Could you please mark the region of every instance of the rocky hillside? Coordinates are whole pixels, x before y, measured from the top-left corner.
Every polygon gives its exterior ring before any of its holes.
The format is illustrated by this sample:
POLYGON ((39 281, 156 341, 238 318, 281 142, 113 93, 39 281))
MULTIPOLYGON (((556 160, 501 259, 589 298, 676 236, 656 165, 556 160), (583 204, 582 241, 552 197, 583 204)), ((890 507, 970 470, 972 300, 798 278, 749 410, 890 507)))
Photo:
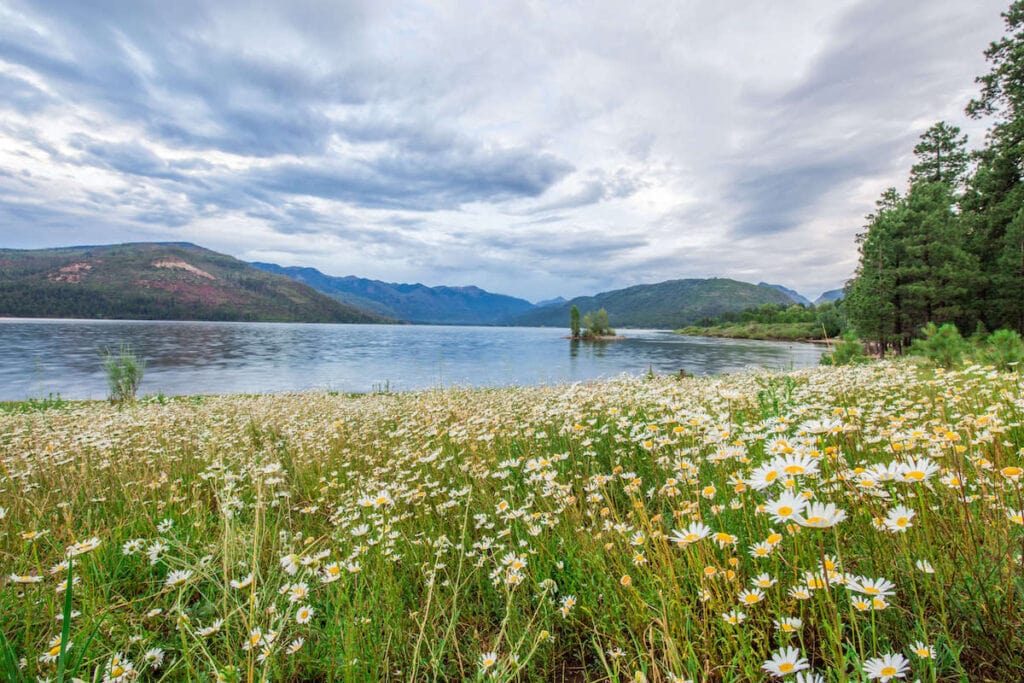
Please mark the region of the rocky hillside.
POLYGON ((29 317, 308 322, 384 322, 384 317, 337 301, 287 277, 265 273, 235 258, 186 243, 138 243, 117 245, 75 247, 39 250, 0 250, 0 316, 29 317))

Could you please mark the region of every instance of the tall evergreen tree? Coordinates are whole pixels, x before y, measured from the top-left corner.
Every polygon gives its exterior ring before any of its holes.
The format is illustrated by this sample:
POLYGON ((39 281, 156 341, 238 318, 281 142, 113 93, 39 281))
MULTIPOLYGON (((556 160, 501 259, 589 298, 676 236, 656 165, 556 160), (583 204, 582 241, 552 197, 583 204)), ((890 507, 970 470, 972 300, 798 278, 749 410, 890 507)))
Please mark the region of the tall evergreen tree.
POLYGON ((925 132, 914 149, 916 161, 911 170, 909 192, 906 199, 907 223, 903 238, 906 257, 900 279, 905 312, 904 328, 906 342, 928 323, 955 323, 962 329, 972 329, 978 316, 971 300, 972 289, 976 285, 977 260, 968 252, 964 228, 956 208, 966 174, 969 155, 966 149, 967 137, 955 126, 940 121, 925 132))
POLYGON ((911 170, 911 185, 918 185, 924 183, 941 183, 956 190, 960 188, 967 170, 969 155, 966 150, 967 136, 962 134, 958 127, 942 121, 935 124, 922 135, 914 150, 917 160, 911 170))
POLYGON ((1016 0, 1003 15, 1008 35, 990 45, 984 54, 992 67, 989 73, 976 79, 981 86, 981 93, 967 105, 966 112, 974 118, 992 117, 995 121, 988 132, 985 149, 978 153, 977 168, 962 202, 964 222, 968 229, 971 249, 978 259, 986 283, 978 290, 982 319, 990 329, 1006 327, 1024 331, 1024 189, 1024 0, 1016 0))
POLYGON ((856 236, 861 258, 854 278, 848 283, 844 306, 851 324, 861 338, 874 343, 880 353, 898 341, 899 302, 897 292, 897 273, 900 263, 900 255, 898 251, 898 238, 905 201, 895 188, 889 188, 878 202, 876 212, 868 216, 865 231, 856 236))

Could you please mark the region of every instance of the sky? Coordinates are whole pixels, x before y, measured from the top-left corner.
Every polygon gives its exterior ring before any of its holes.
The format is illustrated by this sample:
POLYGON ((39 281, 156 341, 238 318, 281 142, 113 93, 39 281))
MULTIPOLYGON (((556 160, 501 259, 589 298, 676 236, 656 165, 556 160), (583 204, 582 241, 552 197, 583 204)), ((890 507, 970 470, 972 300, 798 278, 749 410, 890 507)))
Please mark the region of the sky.
POLYGON ((982 51, 1002 34, 1007 0, 788 0, 784 2, 685 0, 468 2, 120 0, 0 1, 0 248, 34 248, 143 241, 187 241, 246 260, 315 267, 328 274, 437 285, 470 285, 531 300, 569 297, 677 278, 720 277, 784 284, 811 298, 844 284, 857 266, 855 237, 886 186, 904 187, 917 136, 939 119, 960 125, 978 147, 990 122, 969 120, 962 111, 987 68, 982 51))

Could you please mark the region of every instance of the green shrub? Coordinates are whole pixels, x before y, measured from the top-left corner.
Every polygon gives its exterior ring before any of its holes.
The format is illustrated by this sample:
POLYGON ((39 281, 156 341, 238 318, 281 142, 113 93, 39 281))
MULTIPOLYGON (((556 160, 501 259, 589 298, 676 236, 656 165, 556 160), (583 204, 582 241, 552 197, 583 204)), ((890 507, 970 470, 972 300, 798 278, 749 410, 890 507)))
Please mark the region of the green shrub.
POLYGON ((822 356, 820 360, 820 365, 831 365, 835 366, 857 364, 867 362, 868 358, 864 353, 863 344, 856 336, 849 332, 842 336, 841 340, 836 343, 831 353, 827 353, 822 356))
POLYGON ((582 321, 584 329, 583 338, 589 338, 614 335, 615 331, 609 327, 608 314, 604 307, 596 311, 592 311, 585 314, 582 321))
POLYGON ((109 399, 112 403, 121 404, 134 401, 143 377, 145 366, 144 359, 132 351, 131 346, 123 343, 116 355, 108 349, 103 350, 103 365, 106 372, 110 391, 109 399))
POLYGON ((911 352, 922 355, 937 366, 949 369, 961 364, 965 355, 969 354, 971 350, 969 342, 963 339, 955 325, 947 323, 937 328, 934 323, 928 323, 922 330, 923 338, 914 340, 911 346, 911 352))
POLYGON ((1024 360, 1024 343, 1018 333, 1012 330, 1002 329, 996 331, 989 335, 981 352, 982 361, 995 366, 1002 371, 1016 371, 1024 360))

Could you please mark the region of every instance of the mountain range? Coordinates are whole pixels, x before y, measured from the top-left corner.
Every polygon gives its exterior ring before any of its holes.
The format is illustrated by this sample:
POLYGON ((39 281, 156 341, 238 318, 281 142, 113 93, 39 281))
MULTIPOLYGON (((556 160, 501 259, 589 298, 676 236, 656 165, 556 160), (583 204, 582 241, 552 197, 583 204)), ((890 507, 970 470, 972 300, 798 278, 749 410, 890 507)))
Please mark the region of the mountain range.
POLYGON ((385 322, 385 317, 349 306, 287 277, 265 273, 238 259, 187 243, 140 243, 33 250, 0 250, 0 316, 23 317, 86 318, 357 323, 385 322))
POLYGON ((620 327, 673 329, 718 316, 725 312, 771 303, 795 303, 789 295, 772 286, 758 285, 722 278, 705 279, 682 279, 647 285, 640 285, 573 299, 564 303, 535 309, 510 319, 511 324, 529 326, 566 326, 573 304, 582 312, 605 308, 612 326, 620 327))
MULTIPOLYGON (((315 322, 402 322, 463 325, 493 325, 566 326, 572 305, 584 312, 605 308, 614 327, 677 328, 733 311, 764 304, 810 303, 802 295, 781 285, 762 283, 757 285, 724 278, 674 280, 635 286, 567 300, 559 297, 534 304, 524 299, 489 292, 474 286, 454 287, 391 283, 352 276, 336 277, 308 267, 282 266, 270 263, 249 263, 188 243, 137 243, 34 250, 0 250, 0 316, 315 322)), ((823 293, 817 303, 842 297, 842 289, 823 293)))
POLYGON ((468 325, 490 325, 497 324, 534 308, 534 304, 526 300, 504 295, 491 293, 474 286, 460 287, 430 287, 420 284, 397 284, 351 276, 343 277, 328 276, 311 267, 283 267, 276 264, 255 262, 252 266, 267 272, 283 275, 305 284, 346 304, 386 317, 414 323, 468 325))

